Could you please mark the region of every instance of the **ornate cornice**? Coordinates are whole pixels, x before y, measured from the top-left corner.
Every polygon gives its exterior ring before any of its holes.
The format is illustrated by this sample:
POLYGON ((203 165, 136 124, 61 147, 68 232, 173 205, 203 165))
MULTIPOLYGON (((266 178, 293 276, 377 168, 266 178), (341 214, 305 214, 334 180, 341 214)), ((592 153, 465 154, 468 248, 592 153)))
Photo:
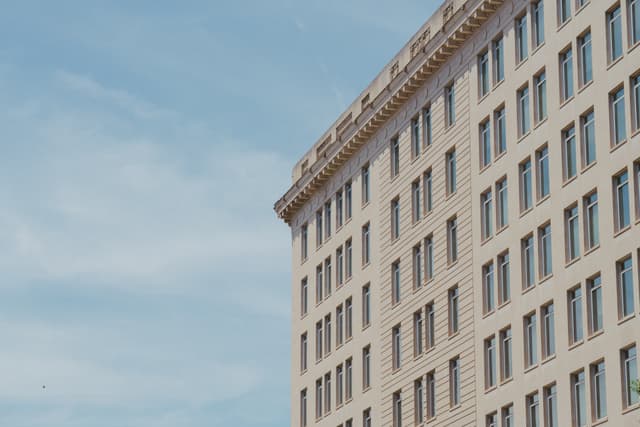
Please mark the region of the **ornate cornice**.
POLYGON ((340 123, 335 142, 323 148, 314 164, 306 168, 302 175, 280 200, 275 203, 274 209, 280 218, 290 225, 294 215, 312 196, 321 187, 407 102, 446 62, 504 2, 504 0, 468 0, 458 9, 459 13, 454 10, 452 1, 447 2, 442 10, 442 29, 433 34, 429 27, 410 45, 411 52, 408 63, 401 69, 397 60, 390 66, 391 81, 372 101, 363 106, 361 114, 351 121, 351 113, 340 123), (453 31, 445 28, 452 22, 458 24, 453 31), (472 11, 467 12, 468 6, 475 7, 472 11))

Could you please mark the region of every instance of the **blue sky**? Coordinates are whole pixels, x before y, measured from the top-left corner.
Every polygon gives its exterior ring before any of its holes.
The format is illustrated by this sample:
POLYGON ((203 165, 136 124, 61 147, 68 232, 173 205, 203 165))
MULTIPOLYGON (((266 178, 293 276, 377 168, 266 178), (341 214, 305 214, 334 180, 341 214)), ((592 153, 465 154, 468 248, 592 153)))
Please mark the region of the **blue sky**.
POLYGON ((289 248, 289 229, 272 212, 273 203, 290 185, 290 167, 358 94, 440 3, 411 0, 400 3, 361 0, 291 1, 77 1, 36 1, 4 2, 0 22, 0 364, 0 426, 36 426, 121 427, 205 426, 278 427, 289 425, 289 248))

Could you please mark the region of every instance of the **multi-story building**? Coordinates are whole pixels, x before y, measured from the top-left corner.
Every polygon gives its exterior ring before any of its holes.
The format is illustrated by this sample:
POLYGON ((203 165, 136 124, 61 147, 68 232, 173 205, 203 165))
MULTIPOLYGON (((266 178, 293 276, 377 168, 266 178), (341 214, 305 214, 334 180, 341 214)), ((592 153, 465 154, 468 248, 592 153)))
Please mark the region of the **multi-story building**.
POLYGON ((447 0, 293 169, 293 185, 274 207, 292 229, 293 314, 292 319, 291 426, 531 426, 637 425, 640 420, 640 397, 632 391, 631 382, 638 377, 637 351, 640 335, 640 0, 447 0))

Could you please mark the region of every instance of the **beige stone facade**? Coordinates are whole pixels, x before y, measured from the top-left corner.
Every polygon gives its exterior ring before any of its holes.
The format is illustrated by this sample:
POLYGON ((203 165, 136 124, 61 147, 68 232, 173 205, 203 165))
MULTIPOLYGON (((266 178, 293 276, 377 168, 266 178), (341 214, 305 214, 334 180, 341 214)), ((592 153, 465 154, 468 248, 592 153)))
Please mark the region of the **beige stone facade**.
POLYGON ((291 426, 574 426, 591 425, 631 426, 640 423, 639 397, 630 390, 629 382, 638 377, 636 350, 640 333, 640 0, 512 0, 454 0, 444 3, 352 105, 293 168, 293 185, 274 207, 292 229, 292 307, 291 426))

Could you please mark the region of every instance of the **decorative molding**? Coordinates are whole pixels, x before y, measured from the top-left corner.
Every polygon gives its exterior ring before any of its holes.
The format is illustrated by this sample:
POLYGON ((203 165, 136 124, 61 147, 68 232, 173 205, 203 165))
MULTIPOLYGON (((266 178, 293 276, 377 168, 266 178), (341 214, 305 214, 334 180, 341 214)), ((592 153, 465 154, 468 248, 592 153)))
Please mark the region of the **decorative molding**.
POLYGON ((397 61, 391 66, 390 71, 390 80, 393 81, 398 74, 399 72, 399 61, 397 61))
POLYGON ((453 0, 447 4, 443 10, 442 14, 442 18, 443 26, 447 24, 450 21, 454 14, 454 4, 453 0))
POLYGON ((431 28, 429 27, 411 44, 410 51, 410 61, 416 56, 417 56, 430 39, 431 33, 431 28))

